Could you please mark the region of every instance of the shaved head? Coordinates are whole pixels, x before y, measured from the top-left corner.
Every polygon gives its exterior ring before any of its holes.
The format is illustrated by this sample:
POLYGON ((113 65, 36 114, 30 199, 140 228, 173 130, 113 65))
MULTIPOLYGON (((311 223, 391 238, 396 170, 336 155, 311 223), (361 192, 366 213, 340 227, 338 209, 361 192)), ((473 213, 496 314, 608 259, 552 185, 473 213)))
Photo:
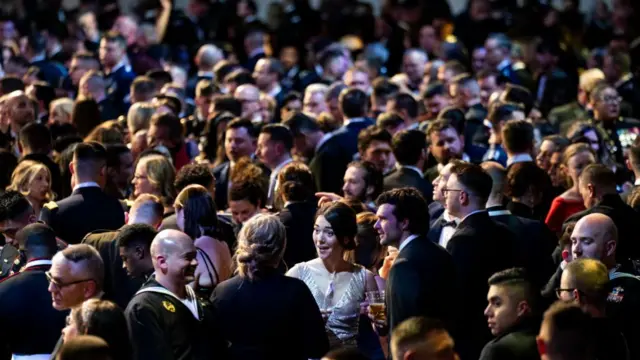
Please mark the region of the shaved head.
POLYGON ((151 245, 151 254, 154 259, 154 267, 156 257, 163 256, 167 257, 172 255, 191 250, 194 246, 193 241, 190 237, 181 231, 168 229, 160 232, 154 239, 151 245))
POLYGON ((574 258, 587 258, 599 260, 609 267, 615 265, 615 250, 618 237, 618 230, 611 218, 603 214, 598 213, 594 213, 585 216, 577 222, 571 235, 572 251, 574 258))

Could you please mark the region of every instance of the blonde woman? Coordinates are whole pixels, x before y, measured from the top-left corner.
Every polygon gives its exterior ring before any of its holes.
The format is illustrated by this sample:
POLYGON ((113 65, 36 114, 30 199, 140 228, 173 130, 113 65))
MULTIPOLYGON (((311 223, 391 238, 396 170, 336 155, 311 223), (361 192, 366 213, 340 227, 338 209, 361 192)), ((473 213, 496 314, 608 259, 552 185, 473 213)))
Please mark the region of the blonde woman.
POLYGON ((34 210, 36 218, 39 218, 41 208, 45 203, 54 199, 54 195, 51 189, 51 175, 49 170, 44 164, 30 160, 24 160, 18 164, 12 174, 11 183, 6 189, 20 192, 28 199, 34 210))
POLYGON ((134 199, 142 194, 151 194, 157 196, 161 199, 165 209, 165 216, 174 213, 173 204, 176 195, 174 186, 175 170, 172 164, 164 155, 152 154, 143 157, 138 161, 132 182, 134 186, 134 199))
POLYGON ((54 124, 58 125, 67 124, 71 124, 71 116, 73 109, 74 103, 72 99, 68 98, 62 98, 54 100, 50 103, 49 110, 49 123, 50 125, 54 124))
POLYGON ((130 136, 134 136, 138 131, 143 130, 148 130, 150 123, 152 117, 155 112, 155 107, 151 103, 147 102, 140 102, 132 105, 129 110, 127 114, 127 125, 129 132, 130 136))

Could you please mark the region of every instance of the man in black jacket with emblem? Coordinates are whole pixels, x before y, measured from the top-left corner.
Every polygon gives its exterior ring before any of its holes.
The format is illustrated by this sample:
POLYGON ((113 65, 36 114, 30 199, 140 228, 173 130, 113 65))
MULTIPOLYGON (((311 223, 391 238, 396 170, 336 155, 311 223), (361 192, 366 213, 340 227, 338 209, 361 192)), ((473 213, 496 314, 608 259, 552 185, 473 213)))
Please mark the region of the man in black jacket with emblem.
POLYGON ((192 239, 185 234, 175 230, 164 230, 155 237, 151 246, 151 255, 156 277, 151 279, 136 293, 125 311, 134 350, 133 359, 207 359, 224 358, 227 345, 221 342, 222 338, 216 328, 214 314, 209 303, 197 298, 196 294, 187 284, 195 280, 194 276, 197 265, 197 251, 192 239))
POLYGON ((43 224, 36 223, 27 226, 18 232, 16 237, 21 249, 25 252, 27 262, 23 270, 0 282, 0 321, 4 324, 11 325, 11 330, 5 332, 0 340, 0 346, 16 357, 36 355, 48 356, 52 352, 65 325, 66 313, 52 308, 51 296, 47 290, 48 284, 45 272, 50 270, 52 257, 57 251, 57 245, 55 235, 52 229, 43 224))
POLYGON ((536 345, 536 336, 538 332, 539 317, 538 310, 539 299, 538 288, 528 280, 526 270, 517 268, 513 268, 496 273, 489 278, 488 283, 490 287, 487 296, 488 304, 484 312, 490 331, 496 338, 485 345, 480 356, 480 360, 536 360, 540 358, 536 345))
POLYGON ((106 183, 106 151, 103 145, 95 142, 79 143, 75 149, 71 168, 75 185, 72 195, 57 202, 48 202, 43 208, 39 218, 53 228, 56 233, 61 239, 70 244, 78 244, 90 232, 100 229, 115 230, 125 224, 124 206, 118 199, 111 197, 104 193, 103 189, 106 183))

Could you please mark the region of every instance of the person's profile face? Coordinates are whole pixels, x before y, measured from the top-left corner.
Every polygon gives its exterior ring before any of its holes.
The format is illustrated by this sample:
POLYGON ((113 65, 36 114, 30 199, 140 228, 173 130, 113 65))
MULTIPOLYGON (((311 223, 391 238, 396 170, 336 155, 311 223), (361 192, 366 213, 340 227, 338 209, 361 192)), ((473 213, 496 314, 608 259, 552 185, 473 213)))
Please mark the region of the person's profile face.
POLYGON ((47 199, 47 197, 51 189, 50 177, 48 171, 42 167, 38 172, 33 179, 29 185, 29 198, 37 201, 43 204, 47 199))
POLYGON ((52 299, 52 306, 57 310, 64 310, 72 308, 79 305, 85 300, 95 294, 88 294, 87 284, 92 281, 78 271, 74 271, 74 267, 72 263, 62 257, 54 257, 50 270, 47 277, 49 281, 48 291, 50 292, 52 299))
POLYGON ((136 166, 135 174, 133 178, 132 183, 134 186, 134 197, 137 197, 143 194, 151 194, 159 196, 160 195, 160 189, 149 180, 146 164, 146 162, 143 158, 136 166))
POLYGON ((598 260, 602 260, 605 254, 605 249, 603 236, 602 232, 594 229, 584 222, 578 222, 571 235, 571 251, 574 259, 586 258, 598 260))
POLYGON ((509 293, 509 289, 503 286, 492 285, 489 289, 487 297, 488 304, 485 309, 484 314, 487 319, 487 324, 491 332, 494 336, 498 336, 514 326, 518 321, 518 304, 511 294, 509 293))
POLYGON ((445 207, 449 214, 455 217, 461 218, 461 214, 460 212, 462 208, 461 198, 463 190, 460 183, 459 183, 455 174, 451 174, 447 181, 445 188, 443 189, 443 193, 445 200, 445 207))
POLYGON ((434 187, 433 194, 433 200, 444 204, 445 198, 443 190, 446 188, 447 182, 451 174, 451 169, 452 165, 447 163, 442 169, 439 174, 432 183, 433 189, 434 187))
POLYGON ((242 127, 238 128, 231 128, 226 131, 225 140, 225 151, 230 160, 236 161, 243 157, 248 157, 255 153, 256 145, 256 140, 251 137, 246 128, 242 127))
POLYGON ((351 166, 346 171, 343 180, 344 184, 342 188, 344 196, 347 200, 352 201, 358 201, 362 202, 366 200, 366 195, 365 170, 359 167, 351 166))
POLYGON ((560 287, 557 291, 557 295, 560 300, 567 303, 574 302, 576 299, 574 290, 575 286, 572 275, 568 271, 564 271, 561 277, 560 287))
POLYGON ((168 255, 166 260, 167 264, 167 275, 176 279, 181 279, 188 283, 195 281, 195 272, 198 265, 197 258, 197 252, 193 242, 189 242, 189 244, 185 244, 183 247, 168 255))
POLYGON ((123 267, 126 271, 129 276, 134 277, 140 277, 143 275, 138 262, 138 258, 136 255, 135 248, 129 248, 121 246, 119 248, 119 255, 123 263, 123 267))
POLYGON ((401 238, 403 230, 401 225, 394 214, 395 205, 387 204, 382 204, 378 209, 376 213, 377 219, 376 223, 374 224, 374 228, 379 234, 381 245, 386 246, 390 245, 393 246, 397 246, 401 238))
POLYGON ((551 156, 557 151, 557 146, 553 142, 548 140, 544 140, 541 145, 536 160, 537 165, 542 169, 549 172, 550 166, 550 162, 551 156))
POLYGON ((117 172, 117 177, 115 180, 117 184, 124 187, 128 184, 133 175, 133 171, 134 159, 132 153, 128 151, 119 155, 119 159, 120 165, 117 172))
POLYGON ((276 149, 277 145, 274 141, 271 141, 271 135, 266 133, 262 133, 258 136, 256 154, 261 162, 270 167, 276 168, 280 155, 276 149))

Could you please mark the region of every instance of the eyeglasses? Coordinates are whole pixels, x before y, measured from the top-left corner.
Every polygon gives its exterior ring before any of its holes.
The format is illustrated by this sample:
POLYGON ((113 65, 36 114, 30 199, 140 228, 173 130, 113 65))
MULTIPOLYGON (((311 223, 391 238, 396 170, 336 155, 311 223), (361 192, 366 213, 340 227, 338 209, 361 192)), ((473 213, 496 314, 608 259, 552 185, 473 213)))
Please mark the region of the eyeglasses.
POLYGON ((561 294, 564 292, 572 292, 578 289, 572 288, 556 288, 555 291, 557 298, 561 299, 561 294))
POLYGON ((618 96, 603 96, 602 99, 603 102, 608 103, 619 103, 622 101, 622 97, 618 96))
POLYGON ((446 196, 448 192, 462 192, 465 190, 459 189, 455 189, 443 188, 442 190, 442 194, 446 196))
POLYGON ((49 270, 45 273, 46 277, 49 283, 54 285, 58 290, 61 290, 66 287, 77 284, 89 281, 94 281, 94 279, 87 279, 74 281, 66 283, 64 283, 60 282, 53 278, 49 270))

